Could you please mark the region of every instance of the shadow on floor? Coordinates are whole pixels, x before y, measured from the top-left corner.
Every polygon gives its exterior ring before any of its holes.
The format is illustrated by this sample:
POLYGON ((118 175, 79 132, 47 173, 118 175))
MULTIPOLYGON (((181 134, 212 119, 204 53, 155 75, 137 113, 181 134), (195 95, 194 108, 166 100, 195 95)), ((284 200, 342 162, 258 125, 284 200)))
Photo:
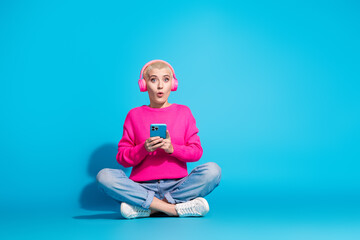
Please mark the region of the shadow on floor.
POLYGON ((126 219, 122 217, 120 213, 108 213, 106 214, 100 214, 88 215, 74 216, 71 218, 76 219, 83 219, 90 220, 107 219, 111 220, 120 219, 126 219))
MULTIPOLYGON (((97 214, 89 215, 73 216, 73 219, 83 219, 90 220, 107 219, 111 220, 120 219, 126 219, 119 213, 108 213, 104 214, 97 214)), ((174 218, 169 216, 164 213, 160 212, 159 212, 151 215, 151 218, 162 218, 167 217, 174 218)))
POLYGON ((124 168, 118 163, 116 159, 117 149, 117 145, 113 144, 104 144, 95 150, 90 157, 87 169, 88 175, 94 180, 85 186, 84 187, 81 193, 78 201, 82 209, 98 211, 112 211, 119 212, 120 203, 105 194, 98 186, 96 180, 96 176, 101 169, 105 168, 122 169, 128 176, 130 173, 132 168, 124 168))

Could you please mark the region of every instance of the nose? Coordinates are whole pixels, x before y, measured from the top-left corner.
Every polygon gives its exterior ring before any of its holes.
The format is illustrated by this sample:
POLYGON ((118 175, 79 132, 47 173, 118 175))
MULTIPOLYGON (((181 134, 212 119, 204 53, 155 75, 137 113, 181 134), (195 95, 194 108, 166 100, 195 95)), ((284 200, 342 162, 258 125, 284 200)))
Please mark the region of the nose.
POLYGON ((163 87, 163 83, 164 82, 160 81, 158 83, 158 88, 162 88, 163 87))

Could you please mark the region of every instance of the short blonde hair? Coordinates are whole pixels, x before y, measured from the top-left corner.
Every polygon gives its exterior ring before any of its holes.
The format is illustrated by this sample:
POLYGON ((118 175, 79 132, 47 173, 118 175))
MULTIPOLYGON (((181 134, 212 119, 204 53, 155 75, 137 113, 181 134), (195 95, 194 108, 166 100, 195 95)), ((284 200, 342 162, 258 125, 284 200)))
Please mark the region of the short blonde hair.
POLYGON ((155 62, 151 64, 144 70, 143 76, 145 80, 149 79, 149 71, 153 69, 161 69, 165 68, 168 69, 171 75, 171 79, 173 76, 173 74, 169 66, 166 64, 162 62, 155 62))

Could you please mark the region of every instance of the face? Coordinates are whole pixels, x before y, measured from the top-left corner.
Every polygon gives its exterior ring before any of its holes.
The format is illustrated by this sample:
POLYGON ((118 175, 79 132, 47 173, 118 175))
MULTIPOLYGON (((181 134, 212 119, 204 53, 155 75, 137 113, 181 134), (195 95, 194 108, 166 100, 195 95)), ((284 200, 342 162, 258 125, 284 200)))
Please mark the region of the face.
POLYGON ((172 75, 170 70, 166 68, 162 68, 160 69, 154 68, 148 72, 148 79, 146 79, 147 89, 149 96, 151 105, 160 107, 168 104, 167 100, 169 96, 171 91, 172 75), (158 94, 161 92, 163 94, 158 94))

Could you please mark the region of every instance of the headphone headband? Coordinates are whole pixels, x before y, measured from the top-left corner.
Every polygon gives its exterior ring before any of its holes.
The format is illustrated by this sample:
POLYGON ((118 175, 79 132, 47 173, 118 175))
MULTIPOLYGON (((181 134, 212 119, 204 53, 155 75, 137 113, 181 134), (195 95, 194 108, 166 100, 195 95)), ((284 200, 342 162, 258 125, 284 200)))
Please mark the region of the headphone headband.
POLYGON ((169 67, 171 70, 173 74, 173 78, 176 80, 177 80, 175 74, 173 67, 167 62, 163 60, 157 59, 156 60, 152 60, 145 64, 141 70, 140 77, 140 79, 143 79, 143 73, 146 68, 150 65, 155 62, 160 62, 164 63, 169 66, 169 67))

